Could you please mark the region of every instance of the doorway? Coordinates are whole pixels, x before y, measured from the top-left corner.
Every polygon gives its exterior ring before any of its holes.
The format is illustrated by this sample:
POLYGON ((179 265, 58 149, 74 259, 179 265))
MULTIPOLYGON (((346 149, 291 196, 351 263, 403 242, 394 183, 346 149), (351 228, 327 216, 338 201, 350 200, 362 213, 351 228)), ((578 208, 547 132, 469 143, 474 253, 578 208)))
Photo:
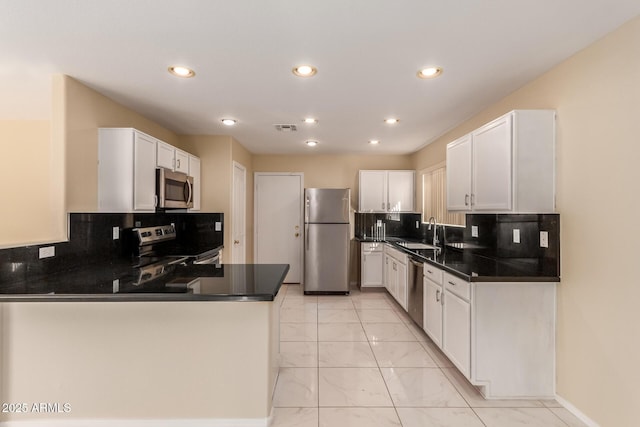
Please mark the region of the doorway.
POLYGON ((232 264, 244 264, 246 261, 246 170, 244 166, 234 161, 233 164, 233 173, 232 230, 232 238, 233 242, 232 259, 232 264))
POLYGON ((255 206, 254 251, 254 258, 257 264, 271 263, 282 264, 289 264, 290 268, 284 282, 289 283, 302 283, 303 271, 303 193, 304 189, 303 178, 303 173, 266 173, 256 172, 254 188, 255 206))

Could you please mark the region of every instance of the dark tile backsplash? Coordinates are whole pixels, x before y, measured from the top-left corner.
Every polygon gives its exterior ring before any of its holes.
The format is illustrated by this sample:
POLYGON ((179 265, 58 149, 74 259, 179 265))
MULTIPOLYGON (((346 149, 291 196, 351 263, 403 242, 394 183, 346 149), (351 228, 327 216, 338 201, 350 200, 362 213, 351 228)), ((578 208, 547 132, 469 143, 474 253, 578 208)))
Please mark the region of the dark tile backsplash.
POLYGON ((223 231, 215 231, 215 222, 223 222, 223 213, 165 213, 146 214, 78 213, 69 213, 69 241, 50 244, 37 245, 0 250, 0 282, 21 280, 67 270, 81 264, 97 263, 132 257, 131 246, 138 243, 133 241, 132 228, 175 223, 177 234, 176 244, 191 247, 215 247, 223 244, 223 231), (39 248, 44 246, 55 246, 55 256, 51 258, 39 259, 39 248), (114 226, 120 228, 120 239, 113 240, 112 235, 114 226))
MULTIPOLYGON (((466 214, 466 227, 456 226, 436 226, 441 246, 444 243, 465 243, 466 252, 491 258, 507 258, 519 262, 539 265, 541 270, 560 273, 560 214, 466 214), (548 231, 548 248, 540 248, 540 231, 548 231), (520 233, 520 244, 513 241, 513 229, 518 229, 520 233), (472 227, 478 227, 478 237, 472 237, 472 227)), ((372 224, 380 218, 386 225, 386 237, 408 238, 433 243, 433 227, 430 231, 427 224, 421 222, 419 228, 415 228, 415 222, 421 220, 420 214, 399 214, 400 221, 391 220, 391 214, 357 213, 355 223, 355 233, 357 237, 364 237, 364 232, 369 238, 372 224)))

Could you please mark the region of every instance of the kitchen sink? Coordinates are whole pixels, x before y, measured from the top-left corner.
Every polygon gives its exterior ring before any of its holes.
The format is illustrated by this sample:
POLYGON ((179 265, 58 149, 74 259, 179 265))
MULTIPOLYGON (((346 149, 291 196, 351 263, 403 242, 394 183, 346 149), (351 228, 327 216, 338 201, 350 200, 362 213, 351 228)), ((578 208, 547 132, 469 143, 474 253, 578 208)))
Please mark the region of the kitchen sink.
POLYGON ((440 248, 436 246, 431 245, 418 242, 398 242, 398 244, 408 249, 421 250, 428 249, 435 250, 439 250, 440 248))

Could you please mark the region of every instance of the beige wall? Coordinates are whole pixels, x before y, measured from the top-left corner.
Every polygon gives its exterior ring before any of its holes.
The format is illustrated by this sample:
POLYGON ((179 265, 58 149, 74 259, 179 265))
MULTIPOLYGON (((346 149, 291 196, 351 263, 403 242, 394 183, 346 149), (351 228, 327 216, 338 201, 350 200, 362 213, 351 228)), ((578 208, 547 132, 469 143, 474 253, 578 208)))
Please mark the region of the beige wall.
POLYGON ((64 118, 66 150, 66 208, 68 212, 97 212, 97 169, 98 127, 132 127, 149 134, 170 144, 175 144, 178 140, 177 135, 135 112, 119 104, 68 76, 62 76, 64 118))
MULTIPOLYGON (((116 420, 165 419, 164 425, 185 425, 188 419, 212 420, 213 425, 222 425, 220 419, 243 419, 249 421, 245 425, 264 425, 271 409, 273 347, 278 319, 273 307, 276 302, 171 302, 13 303, 1 305, 2 346, 5 350, 0 373, 3 380, 0 386, 2 402, 47 402, 71 405, 71 412, 64 414, 53 413, 0 414, 0 421, 28 422, 34 420, 51 420, 62 426, 65 421, 77 420, 116 420)), ((88 421, 83 425, 95 425, 88 421)))
POLYGON ((224 263, 230 263, 233 249, 233 219, 232 215, 233 165, 234 161, 245 167, 247 175, 246 184, 246 253, 246 262, 252 262, 253 256, 253 188, 252 155, 237 141, 229 136, 199 135, 180 135, 177 146, 200 157, 202 166, 201 174, 202 184, 202 212, 224 212, 224 250, 223 259, 224 263))
POLYGON ((638 137, 640 128, 640 18, 637 18, 456 128, 413 156, 414 167, 422 168, 442 160, 446 143, 511 109, 552 108, 557 110, 557 204, 561 219, 561 282, 558 287, 557 394, 604 427, 630 427, 638 425, 637 409, 640 405, 640 394, 637 390, 640 379, 637 363, 640 359, 640 316, 637 305, 640 300, 637 271, 640 236, 637 220, 640 204, 637 194, 640 178, 638 137))
POLYGON ((304 172, 304 188, 351 188, 352 207, 356 210, 358 203, 358 171, 362 169, 389 169, 393 170, 412 169, 411 157, 407 155, 255 155, 253 159, 254 172, 304 172))
POLYGON ((52 232, 56 227, 56 214, 52 198, 52 167, 51 162, 52 144, 51 125, 49 121, 11 121, 1 120, 0 125, 0 141, 4 166, 0 170, 0 182, 4 183, 2 195, 2 209, 0 209, 0 247, 9 247, 23 244, 47 242, 63 237, 52 232))

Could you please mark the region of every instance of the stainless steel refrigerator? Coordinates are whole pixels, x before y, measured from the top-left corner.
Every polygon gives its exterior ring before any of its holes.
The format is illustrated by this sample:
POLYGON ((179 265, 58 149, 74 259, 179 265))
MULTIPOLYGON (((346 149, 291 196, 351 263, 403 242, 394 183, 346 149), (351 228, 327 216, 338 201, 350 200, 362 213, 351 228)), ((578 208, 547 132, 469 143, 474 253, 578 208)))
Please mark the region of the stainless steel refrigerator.
POLYGON ((305 253, 304 294, 330 294, 334 293, 345 294, 349 293, 350 201, 350 189, 332 189, 306 188, 305 193, 305 253))

